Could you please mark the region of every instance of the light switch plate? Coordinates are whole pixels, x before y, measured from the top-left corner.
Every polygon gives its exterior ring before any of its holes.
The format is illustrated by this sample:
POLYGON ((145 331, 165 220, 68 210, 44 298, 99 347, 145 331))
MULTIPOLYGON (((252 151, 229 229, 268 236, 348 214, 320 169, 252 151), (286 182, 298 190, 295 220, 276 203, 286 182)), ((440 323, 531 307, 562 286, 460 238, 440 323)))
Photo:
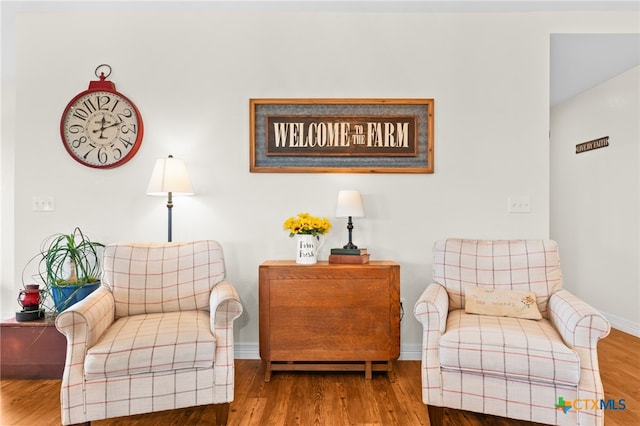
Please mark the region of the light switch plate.
POLYGON ((32 199, 32 210, 39 212, 50 212, 55 211, 55 201, 53 196, 33 196, 32 199))
POLYGON ((529 196, 516 196, 508 198, 508 213, 531 213, 531 201, 529 196))

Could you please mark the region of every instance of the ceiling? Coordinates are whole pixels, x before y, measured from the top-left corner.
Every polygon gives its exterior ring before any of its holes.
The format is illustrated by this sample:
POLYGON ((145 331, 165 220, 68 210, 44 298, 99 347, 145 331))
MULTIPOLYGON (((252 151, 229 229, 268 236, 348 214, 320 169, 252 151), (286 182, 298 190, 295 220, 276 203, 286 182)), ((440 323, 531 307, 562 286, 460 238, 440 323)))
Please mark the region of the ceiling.
POLYGON ((583 91, 593 87, 635 66, 640 64, 640 0, 601 1, 593 0, 561 0, 549 1, 505 0, 501 1, 469 0, 428 1, 420 0, 381 1, 359 0, 308 0, 286 1, 260 0, 213 0, 171 1, 167 0, 117 1, 97 1, 87 0, 65 1, 40 1, 32 0, 10 1, 0 1, 2 20, 2 81, 13 81, 15 77, 15 20, 18 13, 40 13, 78 11, 95 11, 120 9, 126 11, 217 11, 226 10, 317 12, 338 12, 347 13, 364 12, 397 13, 476 13, 567 11, 636 11, 639 17, 638 34, 551 34, 550 105, 555 105, 583 91))
POLYGON ((550 105, 554 106, 586 90, 594 87, 640 64, 640 34, 551 34, 550 86, 550 105))

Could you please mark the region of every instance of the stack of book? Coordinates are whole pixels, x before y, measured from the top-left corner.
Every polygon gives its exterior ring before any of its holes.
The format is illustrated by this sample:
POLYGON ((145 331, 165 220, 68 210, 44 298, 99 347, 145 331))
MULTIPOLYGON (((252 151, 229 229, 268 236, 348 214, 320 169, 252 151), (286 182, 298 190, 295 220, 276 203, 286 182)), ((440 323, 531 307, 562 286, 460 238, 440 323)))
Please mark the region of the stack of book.
POLYGON ((329 263, 354 264, 365 264, 369 263, 370 254, 367 253, 367 249, 365 248, 348 249, 344 248, 332 248, 329 257, 329 263))

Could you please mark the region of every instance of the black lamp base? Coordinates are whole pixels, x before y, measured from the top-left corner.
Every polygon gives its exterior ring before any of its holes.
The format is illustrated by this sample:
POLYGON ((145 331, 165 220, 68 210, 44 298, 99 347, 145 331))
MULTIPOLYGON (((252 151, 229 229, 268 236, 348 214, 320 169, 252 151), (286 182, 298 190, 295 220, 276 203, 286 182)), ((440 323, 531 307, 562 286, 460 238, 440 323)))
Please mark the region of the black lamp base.
POLYGON ((348 218, 347 231, 348 229, 348 243, 342 247, 345 249, 357 249, 358 247, 354 244, 352 242, 352 232, 354 227, 353 226, 352 218, 350 215, 348 218))
POLYGON ((40 309, 36 310, 23 310, 16 313, 15 317, 16 321, 21 322, 32 321, 44 318, 44 311, 40 309))

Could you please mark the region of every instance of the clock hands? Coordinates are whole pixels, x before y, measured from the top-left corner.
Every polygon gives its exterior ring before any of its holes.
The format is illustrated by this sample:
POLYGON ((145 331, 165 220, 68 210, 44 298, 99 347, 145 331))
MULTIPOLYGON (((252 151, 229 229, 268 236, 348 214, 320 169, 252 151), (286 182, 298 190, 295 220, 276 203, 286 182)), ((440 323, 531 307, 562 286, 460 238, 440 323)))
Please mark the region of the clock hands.
POLYGON ((117 121, 113 123, 109 124, 107 124, 104 113, 100 121, 96 121, 96 123, 100 123, 100 128, 98 129, 93 129, 91 132, 96 133, 100 132, 99 139, 107 139, 109 138, 103 136, 103 131, 108 128, 120 125, 122 123, 117 121))
MULTIPOLYGON (((102 128, 103 130, 111 127, 117 126, 123 123, 120 122, 116 122, 112 124, 110 124, 102 128)), ((94 130, 94 132, 97 132, 97 130, 94 130)))

